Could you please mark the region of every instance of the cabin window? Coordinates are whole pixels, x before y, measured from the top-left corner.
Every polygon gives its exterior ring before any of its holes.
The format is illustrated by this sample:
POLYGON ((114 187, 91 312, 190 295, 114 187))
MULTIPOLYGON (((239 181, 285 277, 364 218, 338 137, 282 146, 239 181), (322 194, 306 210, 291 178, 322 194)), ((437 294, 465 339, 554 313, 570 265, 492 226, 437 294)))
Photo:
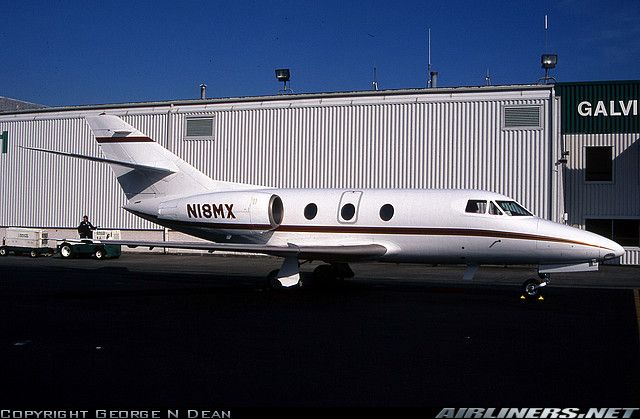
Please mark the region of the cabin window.
POLYGON ((492 201, 491 201, 489 205, 489 214, 494 215, 502 215, 502 213, 498 208, 496 204, 492 201))
POLYGON ((310 203, 305 207, 304 211, 304 215, 307 220, 311 220, 315 218, 317 214, 318 209, 316 204, 314 203, 310 203))
POLYGON ((496 202, 506 215, 513 216, 532 216, 532 214, 520 205, 514 201, 496 201, 496 202))
POLYGON ((482 214, 486 213, 487 205, 487 201, 485 200, 469 200, 466 206, 465 211, 465 212, 469 213, 473 213, 482 214))
POLYGON ((341 210, 341 215, 342 219, 347 221, 350 220, 354 217, 356 210, 354 205, 350 203, 348 203, 343 206, 341 210))
POLYGON ((612 146, 599 146, 597 147, 589 146, 585 148, 585 182, 609 182, 613 181, 613 175, 612 146))
POLYGON ((384 221, 388 221, 393 217, 394 213, 394 207, 390 204, 384 204, 380 209, 380 214, 379 212, 380 218, 384 221))

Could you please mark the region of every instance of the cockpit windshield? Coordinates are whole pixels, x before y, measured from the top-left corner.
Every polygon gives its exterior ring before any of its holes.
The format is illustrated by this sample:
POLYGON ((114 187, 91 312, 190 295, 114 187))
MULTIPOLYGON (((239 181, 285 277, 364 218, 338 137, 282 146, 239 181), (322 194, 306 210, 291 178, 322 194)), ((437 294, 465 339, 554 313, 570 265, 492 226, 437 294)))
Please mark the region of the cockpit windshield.
POLYGON ((466 205, 465 212, 469 213, 482 214, 486 213, 487 205, 487 201, 485 200, 469 200, 466 205))
POLYGON ((515 201, 496 201, 496 202, 504 212, 507 216, 531 216, 533 215, 515 201))

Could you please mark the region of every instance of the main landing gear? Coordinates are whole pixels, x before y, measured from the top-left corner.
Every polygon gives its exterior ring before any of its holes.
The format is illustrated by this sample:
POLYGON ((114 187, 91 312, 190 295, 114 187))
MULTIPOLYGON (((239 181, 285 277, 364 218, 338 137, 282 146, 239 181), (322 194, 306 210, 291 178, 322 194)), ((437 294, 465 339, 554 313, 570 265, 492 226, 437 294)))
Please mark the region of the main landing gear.
POLYGON ((317 266, 314 270, 311 281, 311 285, 317 287, 336 287, 344 284, 344 280, 350 278, 354 278, 354 273, 348 264, 344 263, 335 263, 333 264, 325 264, 317 266))
POLYGON ((538 273, 540 279, 535 278, 531 278, 527 280, 523 283, 522 289, 523 295, 522 293, 521 299, 532 300, 544 300, 542 293, 543 289, 549 284, 550 280, 550 274, 546 273, 538 273))
POLYGON ((303 277, 300 273, 286 275, 287 273, 284 264, 282 268, 271 271, 267 278, 269 288, 275 289, 286 288, 331 288, 341 285, 345 279, 354 277, 354 273, 346 262, 320 265, 316 267, 311 275, 303 277), (297 278, 292 278, 297 274, 297 278))

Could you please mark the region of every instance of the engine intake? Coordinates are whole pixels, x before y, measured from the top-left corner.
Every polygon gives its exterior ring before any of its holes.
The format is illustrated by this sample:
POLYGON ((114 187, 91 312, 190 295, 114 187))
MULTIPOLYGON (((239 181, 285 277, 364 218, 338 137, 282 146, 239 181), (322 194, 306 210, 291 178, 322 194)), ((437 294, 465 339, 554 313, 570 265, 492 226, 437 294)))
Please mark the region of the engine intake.
POLYGON ((284 210, 283 203, 280 197, 275 194, 271 196, 269 203, 269 219, 271 224, 274 228, 278 226, 282 223, 284 215, 284 210))

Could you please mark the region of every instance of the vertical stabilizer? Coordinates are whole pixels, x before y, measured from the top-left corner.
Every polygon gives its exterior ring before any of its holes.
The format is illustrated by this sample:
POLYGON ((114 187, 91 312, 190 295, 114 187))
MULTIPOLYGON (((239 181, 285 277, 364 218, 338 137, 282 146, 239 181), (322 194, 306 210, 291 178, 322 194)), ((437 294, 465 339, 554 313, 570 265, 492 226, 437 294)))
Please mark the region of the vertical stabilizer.
POLYGON ((127 162, 138 167, 128 167, 115 163, 110 164, 113 171, 128 200, 141 200, 167 196, 197 194, 219 190, 238 189, 252 186, 246 185, 215 181, 181 159, 146 135, 116 116, 112 115, 85 117, 103 153, 107 159, 119 162, 127 162), (148 168, 155 168, 161 170, 153 170, 148 168))

